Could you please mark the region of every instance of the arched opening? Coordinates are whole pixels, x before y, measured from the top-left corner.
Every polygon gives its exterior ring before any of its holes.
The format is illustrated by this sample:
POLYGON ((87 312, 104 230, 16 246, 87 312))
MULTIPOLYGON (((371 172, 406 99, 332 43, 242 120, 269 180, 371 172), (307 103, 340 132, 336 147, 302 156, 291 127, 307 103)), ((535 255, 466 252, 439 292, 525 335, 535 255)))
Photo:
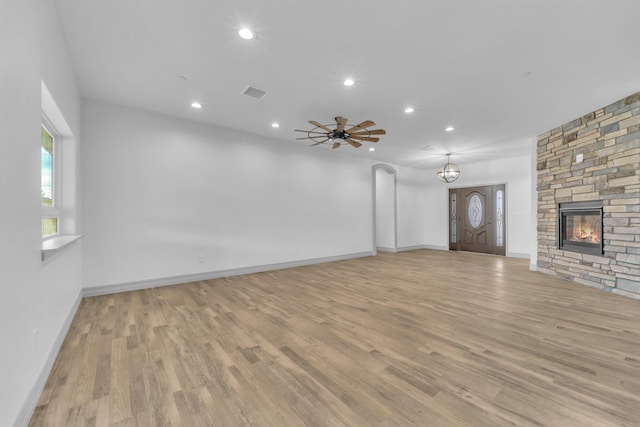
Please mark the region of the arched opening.
POLYGON ((373 166, 372 171, 373 193, 373 248, 372 252, 375 256, 378 250, 382 251, 397 252, 397 177, 396 170, 390 166, 385 164, 378 164, 373 166))

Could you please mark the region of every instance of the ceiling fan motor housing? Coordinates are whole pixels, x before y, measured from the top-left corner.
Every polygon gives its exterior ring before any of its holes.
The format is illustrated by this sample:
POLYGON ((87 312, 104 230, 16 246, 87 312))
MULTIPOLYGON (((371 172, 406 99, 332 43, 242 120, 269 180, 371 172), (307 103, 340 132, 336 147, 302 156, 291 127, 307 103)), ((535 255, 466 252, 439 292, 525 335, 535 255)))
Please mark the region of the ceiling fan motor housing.
POLYGON ((327 133, 327 137, 331 140, 338 139, 346 140, 350 137, 349 133, 348 133, 344 131, 339 132, 335 129, 334 131, 327 133))

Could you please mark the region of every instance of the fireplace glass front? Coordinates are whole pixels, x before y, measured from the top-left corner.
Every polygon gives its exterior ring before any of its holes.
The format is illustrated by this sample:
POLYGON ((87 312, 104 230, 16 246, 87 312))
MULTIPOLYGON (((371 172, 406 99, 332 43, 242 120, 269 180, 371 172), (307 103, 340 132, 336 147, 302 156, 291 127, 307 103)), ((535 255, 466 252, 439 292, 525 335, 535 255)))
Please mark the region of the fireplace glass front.
POLYGON ((589 204, 582 202, 580 203, 564 203, 560 205, 559 232, 559 248, 576 252, 603 255, 602 216, 602 205, 593 203, 589 204))

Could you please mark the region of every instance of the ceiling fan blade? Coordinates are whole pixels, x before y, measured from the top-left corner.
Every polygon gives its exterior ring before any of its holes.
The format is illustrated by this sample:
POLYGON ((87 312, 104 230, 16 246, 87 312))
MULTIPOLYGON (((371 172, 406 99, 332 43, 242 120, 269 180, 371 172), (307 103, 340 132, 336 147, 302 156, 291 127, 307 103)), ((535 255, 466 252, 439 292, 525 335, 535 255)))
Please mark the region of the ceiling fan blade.
POLYGON ((322 144, 330 139, 328 138, 322 141, 320 141, 310 145, 311 146, 316 146, 322 144))
POLYGON ((311 130, 302 130, 296 129, 294 130, 298 132, 313 133, 322 134, 326 134, 326 132, 315 131, 311 130))
POLYGON ((338 125, 336 130, 337 132, 341 132, 343 131, 345 126, 347 123, 347 119, 342 117, 336 117, 335 119, 338 125))
POLYGON ((360 129, 365 129, 368 127, 374 126, 375 124, 376 123, 370 120, 366 120, 361 123, 347 130, 348 133, 353 130, 360 129))
POLYGON ((369 142, 378 142, 379 140, 379 138, 371 137, 367 137, 354 135, 350 135, 350 138, 369 142))
POLYGON ((332 148, 335 149, 340 147, 340 143, 336 141, 336 143, 335 141, 332 148))
POLYGON ((315 126, 323 129, 328 132, 332 132, 332 130, 323 125, 316 121, 312 120, 310 120, 309 123, 314 125, 315 126))
POLYGON ((347 142, 354 147, 357 148, 361 146, 362 146, 362 144, 350 138, 347 138, 346 141, 347 142))
POLYGON ((374 135, 385 135, 386 131, 382 129, 377 129, 375 130, 364 130, 352 132, 348 133, 351 135, 361 135, 365 136, 374 135))
MULTIPOLYGON (((313 136, 296 138, 296 140, 312 140, 317 142, 318 140, 318 138, 322 138, 323 136, 317 135, 311 135, 313 136)), ((326 136, 325 134, 324 136, 326 139, 323 140, 323 142, 327 141, 329 138, 326 138, 326 136)))

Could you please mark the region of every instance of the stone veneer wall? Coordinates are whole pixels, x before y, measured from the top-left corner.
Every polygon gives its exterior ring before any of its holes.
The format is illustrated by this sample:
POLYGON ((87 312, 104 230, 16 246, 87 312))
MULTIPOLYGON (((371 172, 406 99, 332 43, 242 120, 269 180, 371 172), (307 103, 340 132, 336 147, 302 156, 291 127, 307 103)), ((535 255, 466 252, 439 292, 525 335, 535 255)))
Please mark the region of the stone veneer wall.
POLYGON ((539 136, 537 146, 538 234, 538 251, 537 270, 579 283, 629 297, 640 299, 640 92, 565 124, 539 136), (558 249, 558 203, 585 200, 603 200, 604 242, 604 256, 582 254, 558 249), (577 154, 583 154, 583 162, 577 162, 577 154))

